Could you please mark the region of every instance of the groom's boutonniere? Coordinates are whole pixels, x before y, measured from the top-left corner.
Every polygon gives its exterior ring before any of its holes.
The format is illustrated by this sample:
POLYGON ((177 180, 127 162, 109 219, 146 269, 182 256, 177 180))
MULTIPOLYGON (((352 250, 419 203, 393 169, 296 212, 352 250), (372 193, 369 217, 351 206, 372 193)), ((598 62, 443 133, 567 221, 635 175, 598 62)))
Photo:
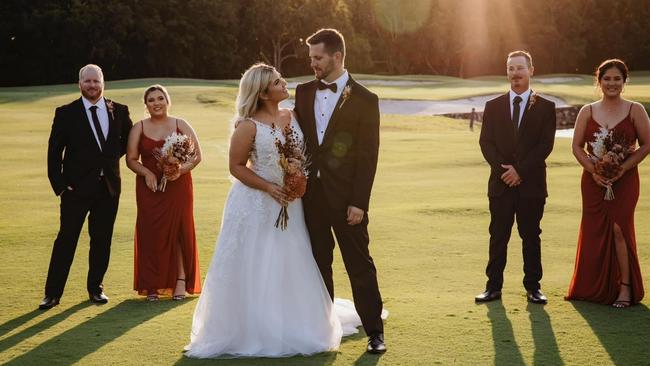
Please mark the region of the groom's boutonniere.
POLYGON ((108 111, 111 115, 112 119, 115 119, 114 114, 114 106, 113 101, 109 100, 106 100, 106 106, 108 111))
POLYGON ((529 104, 527 109, 530 110, 532 107, 536 102, 537 98, 537 94, 533 91, 531 91, 531 93, 529 97, 529 104))
POLYGON ((351 85, 346 85, 342 93, 342 101, 339 107, 339 109, 341 108, 351 95, 351 91, 352 87, 351 85))

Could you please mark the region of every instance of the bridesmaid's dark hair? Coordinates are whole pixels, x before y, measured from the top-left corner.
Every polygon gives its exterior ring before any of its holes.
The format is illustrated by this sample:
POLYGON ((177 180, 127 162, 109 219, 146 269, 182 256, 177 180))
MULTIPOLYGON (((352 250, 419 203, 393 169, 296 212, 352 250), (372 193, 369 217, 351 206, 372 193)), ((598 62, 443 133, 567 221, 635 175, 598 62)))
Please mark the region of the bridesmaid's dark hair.
POLYGON ((624 81, 626 83, 629 71, 624 61, 615 58, 613 59, 609 59, 602 62, 598 67, 596 71, 596 75, 597 83, 599 84, 605 73, 608 69, 613 68, 617 68, 621 73, 624 81))
POLYGON ((345 43, 343 35, 339 31, 335 29, 329 28, 320 29, 305 40, 308 45, 315 45, 323 42, 325 50, 328 54, 332 55, 336 52, 341 52, 342 55, 345 56, 345 43))

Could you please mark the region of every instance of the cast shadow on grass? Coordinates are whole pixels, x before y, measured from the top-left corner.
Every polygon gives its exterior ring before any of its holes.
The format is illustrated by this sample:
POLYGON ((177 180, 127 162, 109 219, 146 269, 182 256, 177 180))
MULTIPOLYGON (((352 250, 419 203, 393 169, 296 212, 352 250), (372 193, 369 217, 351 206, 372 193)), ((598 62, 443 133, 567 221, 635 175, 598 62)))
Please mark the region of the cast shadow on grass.
POLYGON ((616 309, 608 306, 578 301, 570 301, 574 307, 587 322, 610 357, 613 363, 617 365, 631 365, 646 364, 650 362, 650 347, 648 347, 648 339, 650 339, 650 309, 642 304, 636 305, 626 309, 616 309))
MULTIPOLYGON (((4 365, 46 364, 50 363, 65 364, 73 364, 124 334, 133 328, 180 305, 182 302, 169 301, 157 303, 154 307, 140 300, 132 299, 124 301, 113 307, 66 331, 45 341, 29 351, 9 361, 4 365)), ((93 305, 89 302, 84 302, 76 305, 59 314, 55 315, 28 329, 35 328, 28 333, 34 334, 64 319, 81 308, 93 305)), ((26 338, 30 334, 25 334, 22 339, 26 338)), ((18 334, 20 335, 27 332, 27 330, 18 334)))
POLYGON ((523 358, 515 339, 512 324, 508 318, 504 306, 500 300, 483 304, 488 307, 487 315, 491 323, 492 337, 494 345, 494 365, 525 365, 523 358))
MULTIPOLYGON (((12 330, 18 327, 36 317, 44 313, 43 311, 36 309, 15 318, 7 321, 0 326, 0 337, 8 333, 12 330)), ((0 348, 0 353, 2 350, 0 348)))
MULTIPOLYGON (((46 318, 39 322, 23 330, 4 339, 0 340, 0 353, 31 337, 46 330, 51 327, 64 320, 76 312, 86 307, 91 306, 91 302, 85 301, 64 310, 59 313, 46 318)), ((3 328, 7 326, 9 330, 7 332, 42 313, 45 317, 46 312, 42 310, 35 310, 9 321, 2 325, 2 334, 6 333, 3 328)))
POLYGON ((526 310, 529 314, 534 345, 533 365, 563 365, 565 364, 560 355, 558 346, 549 316, 543 305, 528 303, 526 310))

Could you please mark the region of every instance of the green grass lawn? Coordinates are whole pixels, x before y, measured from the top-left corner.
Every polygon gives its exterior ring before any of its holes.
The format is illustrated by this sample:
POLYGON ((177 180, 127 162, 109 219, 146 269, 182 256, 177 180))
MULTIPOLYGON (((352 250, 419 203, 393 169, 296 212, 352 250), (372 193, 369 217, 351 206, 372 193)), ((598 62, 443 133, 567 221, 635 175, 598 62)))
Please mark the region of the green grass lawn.
MULTIPOLYGON (((547 306, 528 305, 522 291, 521 241, 513 235, 502 301, 481 305, 475 305, 472 297, 484 289, 489 217, 486 194, 488 170, 478 147, 478 131, 468 132, 466 122, 438 117, 382 116, 380 159, 371 205, 371 251, 376 263, 385 306, 391 313, 386 323, 387 353, 380 357, 365 354, 365 336, 359 335, 344 339, 339 352, 304 358, 200 361, 183 358, 181 350, 188 340, 196 297, 180 303, 165 301, 146 303, 133 290, 133 234, 135 216, 134 175, 123 166, 123 192, 115 230, 111 262, 105 281, 109 304, 102 306, 89 305, 85 291, 88 237, 84 229, 61 305, 47 312, 35 310, 42 295, 53 240, 58 230, 58 199, 52 194, 46 174, 46 146, 55 107, 79 97, 74 84, 44 87, 0 88, 0 171, 0 259, 0 364, 89 364, 348 365, 474 365, 478 364, 521 365, 647 364, 650 357, 650 311, 647 302, 626 310, 563 300, 572 273, 581 203, 579 181, 581 172, 570 151, 570 140, 559 138, 548 162, 549 196, 542 225, 544 277, 541 287, 550 299, 547 306)), ((203 277, 211 259, 219 229, 224 200, 230 185, 227 168, 227 145, 236 86, 233 81, 161 80, 169 88, 174 105, 172 112, 191 121, 201 141, 204 159, 194 175, 196 228, 203 277)), ((423 97, 451 99, 485 92, 471 83, 484 83, 491 94, 505 91, 504 82, 497 77, 465 81, 449 78, 430 78, 439 83, 417 91, 412 88, 376 88, 382 97, 400 96, 403 100, 423 97)), ((641 165, 641 194, 636 214, 639 255, 646 285, 650 285, 650 205, 649 162, 641 165)), ((108 82, 106 96, 129 105, 134 122, 143 117, 141 94, 154 79, 108 82)), ((539 90, 581 100, 590 100, 590 81, 584 80, 560 85, 540 85, 539 90)), ((338 252, 335 261, 335 285, 339 297, 352 297, 348 281, 338 252)), ((648 98, 647 87, 628 87, 625 92, 648 98)))

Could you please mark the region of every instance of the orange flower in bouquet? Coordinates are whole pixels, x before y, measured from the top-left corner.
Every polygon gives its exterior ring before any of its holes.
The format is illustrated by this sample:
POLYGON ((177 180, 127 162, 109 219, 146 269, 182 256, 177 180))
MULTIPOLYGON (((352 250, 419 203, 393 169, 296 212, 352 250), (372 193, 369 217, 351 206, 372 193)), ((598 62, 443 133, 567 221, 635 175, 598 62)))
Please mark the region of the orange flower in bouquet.
MULTIPOLYGON (((590 156, 595 165, 595 173, 610 180, 615 177, 620 173, 621 165, 625 160, 634 150, 635 146, 628 142, 624 134, 620 133, 602 127, 594 134, 595 140, 589 143, 591 145, 593 154, 590 156)), ((611 184, 606 187, 604 200, 612 200, 615 198, 611 184)))
POLYGON ((163 147, 154 150, 153 154, 157 161, 157 167, 164 173, 158 186, 158 190, 164 192, 167 184, 168 180, 176 179, 180 173, 181 164, 185 163, 195 156, 195 151, 192 139, 185 135, 174 132, 165 139, 163 147))
MULTIPOLYGON (((296 131, 290 125, 282 130, 285 140, 284 144, 276 136, 276 145, 280 157, 279 164, 282 169, 284 174, 283 187, 287 195, 287 199, 290 201, 300 198, 305 194, 306 190, 308 173, 307 169, 308 165, 308 160, 305 153, 304 146, 301 142, 296 131)), ((275 227, 285 231, 289 218, 288 214, 287 205, 283 205, 278 216, 275 223, 275 227)))

